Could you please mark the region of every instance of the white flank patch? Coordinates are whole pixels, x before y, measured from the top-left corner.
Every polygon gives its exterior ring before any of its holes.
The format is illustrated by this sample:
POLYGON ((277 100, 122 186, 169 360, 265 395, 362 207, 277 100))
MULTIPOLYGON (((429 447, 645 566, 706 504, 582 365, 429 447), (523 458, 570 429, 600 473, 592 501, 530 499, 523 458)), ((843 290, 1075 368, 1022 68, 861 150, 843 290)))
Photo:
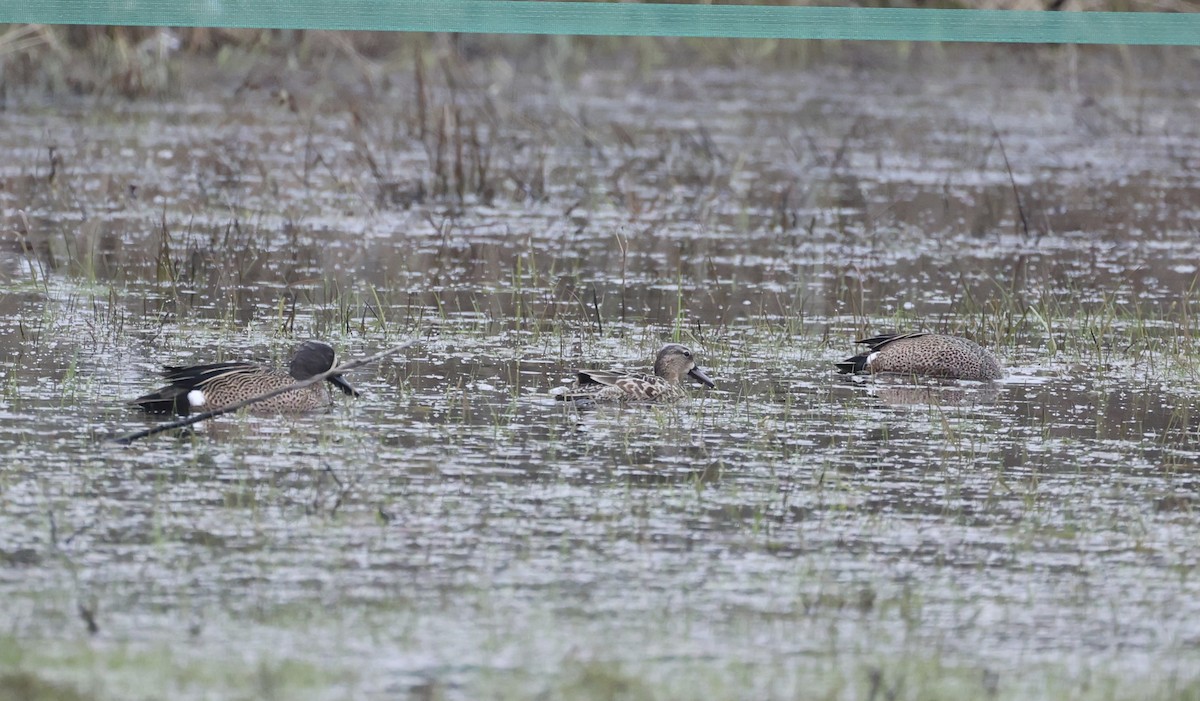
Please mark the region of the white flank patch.
POLYGON ((197 407, 205 405, 206 399, 202 390, 193 390, 187 393, 187 398, 190 406, 197 407))
POLYGON ((880 353, 877 351, 871 353, 867 355, 865 366, 868 371, 874 372, 873 365, 875 360, 880 353))

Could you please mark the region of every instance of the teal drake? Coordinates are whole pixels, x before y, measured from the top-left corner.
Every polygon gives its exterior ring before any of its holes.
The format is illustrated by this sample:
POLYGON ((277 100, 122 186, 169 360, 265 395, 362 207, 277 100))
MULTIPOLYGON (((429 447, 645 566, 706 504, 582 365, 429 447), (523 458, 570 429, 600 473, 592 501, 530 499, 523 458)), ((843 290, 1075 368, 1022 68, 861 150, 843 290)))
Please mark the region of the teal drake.
MULTIPOLYGON (((326 343, 308 340, 297 348, 286 372, 253 362, 230 362, 191 366, 164 366, 164 375, 169 385, 128 402, 148 413, 188 415, 193 408, 201 408, 205 411, 221 408, 320 374, 333 367, 336 359, 334 349, 326 343)), ((255 413, 295 413, 315 410, 332 404, 333 398, 328 386, 323 382, 294 391, 285 393, 247 407, 255 413)), ((347 395, 356 397, 360 394, 340 375, 326 380, 347 395)))
POLYGON ((556 399, 565 401, 586 402, 667 402, 676 401, 688 395, 683 383, 685 377, 690 377, 712 389, 716 384, 697 366, 691 350, 681 344, 668 344, 658 352, 653 369, 653 374, 608 370, 577 370, 576 384, 559 390, 556 394, 556 399))
POLYGON ((839 373, 852 374, 888 374, 931 377, 947 379, 989 381, 1001 379, 1005 372, 993 354, 970 340, 953 336, 929 333, 883 334, 855 342, 869 346, 867 352, 849 358, 836 364, 839 373))

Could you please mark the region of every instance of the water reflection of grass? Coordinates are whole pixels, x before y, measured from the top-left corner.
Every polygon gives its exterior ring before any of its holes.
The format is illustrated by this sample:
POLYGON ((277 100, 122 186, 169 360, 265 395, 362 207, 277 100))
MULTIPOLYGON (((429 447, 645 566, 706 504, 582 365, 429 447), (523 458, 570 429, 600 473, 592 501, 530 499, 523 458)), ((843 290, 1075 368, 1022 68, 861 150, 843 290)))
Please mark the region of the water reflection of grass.
MULTIPOLYGON (((609 658, 582 649, 569 650, 535 661, 521 658, 541 647, 496 631, 492 633, 488 647, 515 652, 513 668, 478 669, 480 679, 464 687, 430 668, 422 680, 411 679, 399 688, 362 687, 351 659, 289 659, 288 655, 264 653, 257 662, 235 659, 209 651, 207 659, 186 650, 187 646, 150 649, 137 644, 79 647, 0 639, 0 658, 6 671, 0 672, 0 699, 16 701, 86 701, 119 698, 187 698, 200 691, 205 698, 254 699, 314 699, 382 696, 429 699, 453 698, 524 699, 698 699, 725 700, 791 698, 791 689, 804 688, 804 698, 903 699, 990 699, 1159 700, 1195 698, 1200 682, 1173 673, 1128 675, 1099 660, 1071 669, 1050 664, 1033 665, 1016 678, 983 662, 960 663, 918 647, 892 655, 875 655, 865 661, 849 655, 825 661, 784 649, 755 649, 734 660, 692 660, 670 654, 664 639, 662 658, 652 660, 609 658)), ((358 631, 363 635, 394 637, 404 630, 373 625, 358 631)), ((456 666, 447 658, 448 672, 456 666)), ((314 647, 328 648, 331 640, 314 647)))
POLYGON ((682 664, 672 667, 667 680, 658 674, 638 674, 636 664, 598 661, 573 661, 566 663, 549 684, 502 677, 491 681, 486 688, 490 699, 523 699, 540 694, 555 698, 588 700, 615 699, 647 700, 688 698, 707 699, 784 698, 798 676, 803 676, 804 698, 857 699, 909 699, 957 701, 964 699, 1162 699, 1192 698, 1199 690, 1195 684, 1167 678, 1147 685, 1101 671, 1088 679, 1073 678, 1067 670, 1045 669, 1038 685, 1009 684, 1004 675, 985 667, 960 666, 914 652, 913 656, 878 660, 865 664, 807 669, 806 663, 780 655, 776 666, 766 667, 750 663, 682 664))
POLYGON ((87 701, 100 698, 92 693, 82 693, 71 685, 47 680, 34 673, 18 671, 0 673, 0 700, 5 701, 87 701))
POLYGON ((177 650, 131 642, 100 646, 0 637, 0 701, 98 701, 110 699, 142 699, 217 696, 228 699, 279 699, 324 698, 323 690, 337 685, 348 691, 353 687, 353 673, 347 669, 335 670, 329 665, 320 665, 266 653, 257 661, 215 654, 206 660, 188 652, 185 644, 177 650))

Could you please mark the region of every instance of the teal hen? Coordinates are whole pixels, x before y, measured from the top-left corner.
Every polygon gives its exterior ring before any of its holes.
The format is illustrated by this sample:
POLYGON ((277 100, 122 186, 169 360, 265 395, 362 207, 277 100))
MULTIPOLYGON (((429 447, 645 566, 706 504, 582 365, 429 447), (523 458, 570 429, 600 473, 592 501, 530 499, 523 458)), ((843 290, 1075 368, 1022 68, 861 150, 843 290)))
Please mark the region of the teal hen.
POLYGON ((668 344, 661 349, 657 355, 652 374, 607 370, 578 370, 575 384, 556 393, 556 399, 580 402, 667 402, 676 401, 687 396, 687 392, 683 385, 683 379, 688 376, 711 388, 716 385, 696 363, 691 350, 681 344, 668 344))

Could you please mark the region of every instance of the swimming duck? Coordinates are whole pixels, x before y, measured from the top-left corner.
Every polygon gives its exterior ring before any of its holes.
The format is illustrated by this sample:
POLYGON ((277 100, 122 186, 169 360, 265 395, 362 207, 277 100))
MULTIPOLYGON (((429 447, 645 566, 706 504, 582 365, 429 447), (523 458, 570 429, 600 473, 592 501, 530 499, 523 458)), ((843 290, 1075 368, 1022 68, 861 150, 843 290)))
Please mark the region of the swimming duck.
POLYGON ((854 374, 864 373, 875 374, 883 373, 952 379, 989 381, 1000 379, 1005 375, 1001 365, 993 354, 970 340, 953 336, 928 333, 883 334, 855 342, 868 345, 868 351, 835 364, 839 373, 854 374))
MULTIPOLYGON (((286 372, 253 362, 230 362, 182 367, 166 366, 163 371, 169 385, 128 402, 148 413, 173 413, 187 416, 193 408, 206 411, 223 407, 325 372, 335 365, 335 353, 332 347, 320 341, 307 341, 297 348, 286 372)), ((248 409, 256 413, 285 412, 289 413, 310 411, 330 405, 334 401, 327 385, 323 382, 252 404, 248 409)), ((356 397, 360 394, 340 375, 326 380, 347 395, 356 397)))
POLYGON ((688 395, 683 385, 684 376, 690 377, 711 388, 716 384, 697 366, 691 350, 681 344, 668 344, 657 353, 652 374, 609 370, 578 370, 576 383, 557 392, 555 397, 559 400, 606 402, 633 402, 637 401, 660 402, 676 401, 688 395))

